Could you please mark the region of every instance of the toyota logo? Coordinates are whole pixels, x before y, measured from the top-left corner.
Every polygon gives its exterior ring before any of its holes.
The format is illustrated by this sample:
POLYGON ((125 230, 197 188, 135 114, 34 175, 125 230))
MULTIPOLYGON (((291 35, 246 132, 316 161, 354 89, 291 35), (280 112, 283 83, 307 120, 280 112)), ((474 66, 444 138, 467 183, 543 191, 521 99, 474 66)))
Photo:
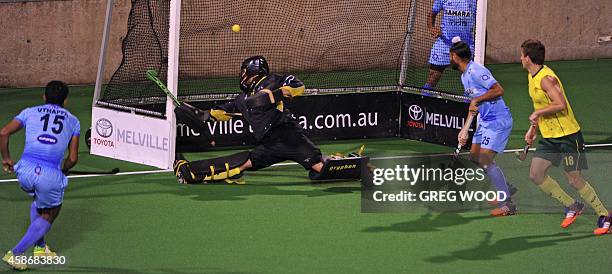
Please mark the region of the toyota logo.
POLYGON ((96 131, 101 137, 106 138, 110 137, 111 136, 113 132, 113 128, 112 124, 108 119, 102 118, 96 122, 96 131))
POLYGON ((423 112, 422 108, 418 105, 411 105, 408 110, 408 113, 411 119, 417 121, 422 119, 423 117, 423 112))

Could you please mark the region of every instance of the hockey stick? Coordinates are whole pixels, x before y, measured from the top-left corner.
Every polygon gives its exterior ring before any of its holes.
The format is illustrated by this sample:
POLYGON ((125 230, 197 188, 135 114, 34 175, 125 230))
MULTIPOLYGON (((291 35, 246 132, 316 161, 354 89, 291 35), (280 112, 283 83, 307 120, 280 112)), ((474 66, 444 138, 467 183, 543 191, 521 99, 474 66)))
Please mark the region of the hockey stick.
POLYGON ((516 158, 519 162, 523 162, 526 159, 528 151, 529 151, 530 147, 530 145, 528 144, 526 144, 521 152, 517 151, 515 153, 516 158))
MULTIPOLYGON (((457 147, 453 153, 451 161, 451 167, 454 163, 454 162, 458 160, 460 152, 461 152, 462 146, 461 144, 458 144, 457 147)), ((464 126, 467 126, 467 130, 470 127, 476 114, 474 113, 470 113, 467 118, 465 122, 464 126)))
MULTIPOLYGON (((193 108, 194 107, 190 105, 183 102, 180 102, 177 97, 172 94, 166 86, 157 76, 158 75, 157 71, 153 70, 147 70, 146 73, 147 78, 152 81, 168 96, 172 99, 175 105, 175 106, 180 107, 186 104, 189 108, 193 108)), ((242 116, 242 113, 230 113, 226 112, 225 114, 229 116, 234 117, 242 116)))
MULTIPOLYGON (((517 159, 519 162, 523 162, 526 158, 530 148, 530 144, 525 144, 525 145, 522 151, 518 152, 520 151, 515 152, 515 155, 517 159)), ((535 126, 533 125, 531 125, 529 131, 535 130, 535 126)))
POLYGON ((165 85, 157 76, 158 75, 157 71, 153 70, 147 70, 146 73, 147 78, 155 83, 165 94, 171 98, 176 106, 180 106, 181 102, 171 93, 165 85))
POLYGON ((118 168, 113 168, 112 170, 108 171, 90 171, 76 170, 72 170, 64 171, 64 174, 69 175, 109 175, 116 174, 120 172, 120 169, 118 168))

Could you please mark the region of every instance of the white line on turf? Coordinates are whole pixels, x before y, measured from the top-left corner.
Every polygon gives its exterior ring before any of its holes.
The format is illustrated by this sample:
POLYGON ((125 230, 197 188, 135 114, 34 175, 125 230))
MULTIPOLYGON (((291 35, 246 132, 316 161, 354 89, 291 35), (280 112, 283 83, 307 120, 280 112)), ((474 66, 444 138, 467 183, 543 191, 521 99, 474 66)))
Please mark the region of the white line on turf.
MULTIPOLYGON (((89 178, 94 177, 113 176, 134 175, 153 174, 160 173, 173 172, 174 171, 169 169, 167 170, 157 170, 141 171, 121 172, 114 174, 101 174, 79 175, 71 175, 67 178, 89 178)), ((405 155, 395 156, 373 157, 372 160, 382 160, 405 159, 417 157, 421 157, 422 155, 405 155)), ((607 144, 594 144, 584 145, 588 148, 601 147, 605 147, 612 146, 612 142, 607 144)), ((276 163, 272 166, 285 166, 298 165, 297 163, 291 162, 276 163)), ((0 183, 17 182, 17 179, 2 179, 0 183)), ((510 153, 524 150, 522 149, 508 149, 503 152, 506 153, 510 153)), ((430 156, 434 156, 449 155, 449 153, 441 153, 437 154, 430 154, 430 156)), ((536 148, 530 148, 530 151, 534 151, 536 148)), ((466 154, 469 152, 465 152, 461 154, 466 154)))

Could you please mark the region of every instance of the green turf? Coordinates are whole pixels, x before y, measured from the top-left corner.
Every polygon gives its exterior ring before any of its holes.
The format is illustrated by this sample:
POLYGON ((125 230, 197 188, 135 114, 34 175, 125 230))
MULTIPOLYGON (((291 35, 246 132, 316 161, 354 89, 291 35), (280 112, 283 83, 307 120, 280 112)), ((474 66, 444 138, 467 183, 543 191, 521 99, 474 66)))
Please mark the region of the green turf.
MULTIPOLYGON (((48 237, 49 244, 68 258, 68 266, 37 268, 46 272, 71 273, 172 273, 367 272, 452 273, 523 273, 546 272, 569 273, 610 273, 612 236, 591 237, 595 217, 587 213, 566 231, 559 228, 560 214, 525 214, 504 218, 488 218, 486 209, 460 213, 409 213, 364 214, 360 212, 360 193, 357 183, 311 184, 304 170, 295 165, 275 167, 246 175, 247 185, 178 185, 170 173, 146 175, 71 179, 61 214, 48 237)), ((612 142, 612 130, 607 119, 612 70, 612 60, 556 62, 549 64, 561 77, 588 143, 612 142)), ((0 250, 8 250, 18 241, 28 224, 29 199, 15 183, 0 183, 0 250)), ((505 97, 513 112, 515 124, 510 147, 520 147, 530 108, 526 75, 517 64, 489 66, 506 91, 505 97)), ((415 152, 447 152, 448 148, 399 139, 367 140, 367 153, 373 156, 403 155, 415 152)), ((499 158, 509 177, 520 187, 518 204, 538 201, 547 205, 555 203, 528 183, 526 165, 514 161, 511 154, 499 158)), ((4 124, 25 107, 39 102, 41 89, 2 89, 0 124, 4 124)), ((588 176, 604 201, 612 201, 612 189, 609 185, 611 158, 603 152, 593 156, 588 176)), ((79 117, 84 128, 89 125, 92 87, 72 87, 69 109, 79 117)), ((104 169, 119 167, 123 170, 145 170, 153 168, 88 155, 82 144, 81 160, 76 169, 104 169)), ((321 145, 323 152, 350 151, 358 148, 359 141, 327 142, 321 145)), ((17 158, 24 142, 20 134, 11 139, 12 154, 17 158)), ((205 154, 187 154, 189 158, 210 157, 229 152, 215 151, 205 154)), ((9 270, 4 266, 0 266, 0 272, 9 270)), ((0 179, 14 178, 3 174, 0 179)))

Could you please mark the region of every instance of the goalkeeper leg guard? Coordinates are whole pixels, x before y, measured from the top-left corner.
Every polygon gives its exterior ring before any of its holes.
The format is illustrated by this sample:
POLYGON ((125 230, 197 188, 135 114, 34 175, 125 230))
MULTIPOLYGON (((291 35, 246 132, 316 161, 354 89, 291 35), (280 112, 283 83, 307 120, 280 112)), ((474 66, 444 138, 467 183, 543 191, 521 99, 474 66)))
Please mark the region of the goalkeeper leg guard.
POLYGON ((354 179, 361 179, 364 186, 372 186, 372 177, 371 172, 368 166, 369 157, 362 157, 330 158, 325 158, 323 162, 323 167, 320 172, 318 172, 311 170, 308 177, 312 180, 331 180, 354 179))
POLYGON ((181 157, 174 162, 173 167, 174 172, 180 184, 191 184, 200 183, 203 181, 203 177, 193 173, 191 170, 189 162, 181 157))
POLYGON ((243 175, 239 167, 249 160, 250 152, 246 151, 227 156, 211 159, 196 161, 189 163, 190 172, 194 175, 195 178, 205 183, 238 178, 243 175))

